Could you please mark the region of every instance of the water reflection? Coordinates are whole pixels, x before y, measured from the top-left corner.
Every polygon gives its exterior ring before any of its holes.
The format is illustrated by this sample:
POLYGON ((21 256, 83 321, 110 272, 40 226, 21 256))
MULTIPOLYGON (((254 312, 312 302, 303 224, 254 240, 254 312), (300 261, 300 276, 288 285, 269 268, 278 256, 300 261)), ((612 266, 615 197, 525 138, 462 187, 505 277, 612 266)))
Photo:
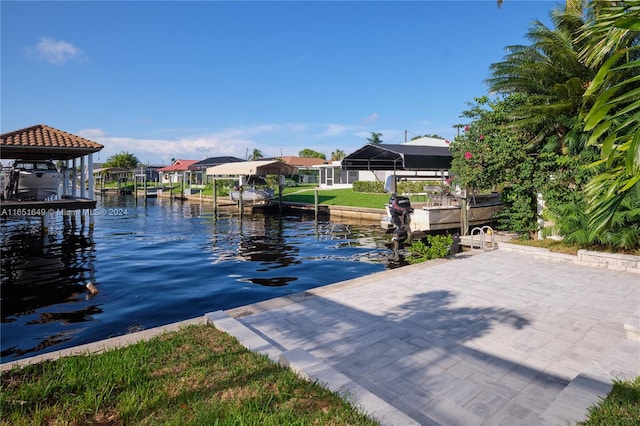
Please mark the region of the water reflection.
MULTIPOLYGON (((95 245, 91 235, 82 227, 67 217, 59 220, 57 232, 50 234, 41 232, 41 221, 28 220, 4 219, 2 225, 2 239, 0 267, 2 271, 0 279, 1 291, 1 323, 6 324, 20 321, 25 316, 24 324, 30 325, 56 323, 79 323, 93 320, 94 315, 101 313, 103 309, 90 303, 90 296, 85 284, 94 281, 95 271, 93 263, 95 258, 94 251, 95 245)), ((20 355, 57 345, 70 339, 65 332, 45 337, 32 347, 19 349, 13 346, 6 348, 3 344, 1 356, 20 355)), ((7 327, 3 326, 3 343, 7 327)))
MULTIPOLYGON (((273 269, 282 268, 301 263, 298 258, 299 250, 294 244, 289 243, 285 236, 282 218, 272 217, 268 217, 260 215, 251 221, 251 233, 242 235, 238 249, 237 257, 243 260, 255 262, 259 262, 263 267, 255 271, 262 272, 273 269)), ((259 283, 260 280, 256 280, 255 283, 259 283)))
POLYGON ((17 222, 3 225, 2 230, 1 267, 2 304, 1 319, 3 323, 15 321, 18 316, 30 313, 44 307, 82 299, 88 294, 85 284, 91 281, 95 272, 92 264, 94 257, 93 251, 94 243, 90 236, 82 235, 79 229, 77 233, 67 224, 62 233, 51 235, 41 233, 39 226, 31 226, 17 222))
POLYGON ((122 213, 95 217, 95 228, 91 233, 75 220, 56 218, 51 224, 50 235, 42 235, 40 220, 2 220, 1 284, 1 357, 4 362, 195 317, 220 309, 228 309, 380 271, 392 266, 388 261, 387 238, 377 225, 350 225, 310 220, 296 216, 245 215, 242 219, 236 210, 213 212, 212 206, 161 199, 149 199, 147 203, 135 203, 133 197, 116 196, 100 198, 97 207, 122 213), (91 281, 101 292, 92 296, 85 286, 91 281))

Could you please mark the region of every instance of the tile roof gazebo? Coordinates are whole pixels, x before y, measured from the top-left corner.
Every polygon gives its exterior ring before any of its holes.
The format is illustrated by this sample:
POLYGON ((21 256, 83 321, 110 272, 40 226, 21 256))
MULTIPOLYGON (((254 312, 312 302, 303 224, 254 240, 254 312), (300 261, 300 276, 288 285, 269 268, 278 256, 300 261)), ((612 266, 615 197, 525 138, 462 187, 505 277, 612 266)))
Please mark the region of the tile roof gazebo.
POLYGON ((40 124, 0 135, 0 159, 50 160, 69 160, 92 154, 101 150, 104 146, 95 142, 49 126, 40 124))
POLYGON ((95 208, 96 203, 93 199, 93 177, 90 171, 93 166, 93 154, 101 150, 104 146, 82 137, 42 124, 4 133, 0 135, 0 159, 45 160, 60 160, 65 162, 61 199, 42 201, 25 201, 3 200, 2 204, 3 210, 20 207, 20 211, 44 211, 60 209, 70 210, 91 209, 95 208), (69 192, 69 187, 70 170, 76 170, 76 161, 79 157, 81 170, 85 171, 88 183, 88 194, 85 193, 84 178, 77 182, 78 176, 74 173, 69 192), (80 196, 76 198, 76 190, 79 186, 80 196), (68 167, 71 160, 72 166, 68 167))

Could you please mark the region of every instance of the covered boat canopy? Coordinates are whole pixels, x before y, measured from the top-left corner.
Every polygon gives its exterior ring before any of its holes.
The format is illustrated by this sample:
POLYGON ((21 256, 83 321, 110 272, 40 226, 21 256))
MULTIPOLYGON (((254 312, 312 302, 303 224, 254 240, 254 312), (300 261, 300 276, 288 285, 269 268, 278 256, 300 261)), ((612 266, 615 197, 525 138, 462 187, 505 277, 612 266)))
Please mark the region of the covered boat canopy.
POLYGON ((425 171, 430 170, 447 170, 451 167, 452 155, 449 147, 420 145, 398 144, 368 144, 345 157, 342 161, 342 168, 346 170, 386 170, 390 171, 405 170, 425 171))
POLYGON ((258 175, 262 176, 267 175, 291 175, 297 173, 297 168, 280 161, 274 160, 263 160, 261 161, 248 161, 227 163, 216 166, 210 167, 206 169, 206 174, 212 176, 238 176, 243 175, 245 176, 258 175))

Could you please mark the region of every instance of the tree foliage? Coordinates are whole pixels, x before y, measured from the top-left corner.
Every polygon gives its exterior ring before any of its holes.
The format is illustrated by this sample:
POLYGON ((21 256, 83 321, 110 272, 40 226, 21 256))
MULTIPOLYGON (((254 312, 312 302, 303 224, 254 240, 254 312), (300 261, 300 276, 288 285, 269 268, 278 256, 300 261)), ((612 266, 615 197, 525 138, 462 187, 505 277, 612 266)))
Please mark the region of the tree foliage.
POLYGON ((411 138, 411 140, 414 140, 419 139, 425 137, 430 138, 441 139, 445 139, 445 138, 435 133, 427 133, 423 135, 417 135, 411 138))
POLYGON ((343 150, 337 149, 331 153, 331 160, 334 161, 339 161, 345 158, 346 156, 346 154, 343 150))
POLYGON ((249 156, 248 160, 255 161, 262 159, 264 156, 260 149, 256 148, 254 148, 251 155, 249 156))
POLYGON ((382 138, 383 134, 378 132, 371 132, 369 138, 367 138, 368 142, 372 144, 380 144, 383 142, 381 138, 382 138))
POLYGON ((308 148, 305 148, 299 152, 299 156, 301 157, 310 158, 319 158, 327 160, 326 159, 326 155, 323 153, 318 152, 308 148))
POLYGON ((136 168, 139 163, 138 158, 134 154, 127 152, 121 152, 121 153, 113 155, 107 159, 107 161, 102 165, 105 167, 115 167, 128 169, 132 169, 136 168))
POLYGON ((592 98, 593 104, 584 116, 585 130, 591 132, 588 144, 600 148, 600 159, 593 163, 594 167, 601 166, 600 173, 592 179, 587 186, 589 222, 601 235, 614 225, 616 213, 622 208, 626 198, 636 200, 640 178, 640 2, 611 2, 593 1, 591 11, 592 21, 583 27, 581 38, 586 44, 580 55, 586 63, 599 66, 598 71, 585 94, 586 99, 592 98))
POLYGON ((453 158, 451 171, 454 176, 452 183, 461 187, 480 190, 501 190, 505 208, 498 217, 502 226, 511 230, 531 234, 537 230, 537 198, 552 167, 553 160, 549 158, 540 159, 526 137, 530 134, 526 130, 510 127, 510 111, 527 102, 527 95, 517 93, 493 100, 486 97, 477 98, 467 111, 463 111, 463 116, 469 119, 471 124, 465 126, 463 133, 451 144, 453 158))
MULTIPOLYGON (((483 189, 501 187, 506 208, 501 219, 508 228, 533 234, 537 229, 537 198, 540 193, 546 202, 545 218, 554 220, 556 229, 570 241, 580 244, 597 244, 617 248, 636 248, 640 246, 640 1, 568 0, 565 8, 551 11, 552 28, 548 28, 540 22, 534 22, 526 35, 530 44, 509 46, 504 61, 493 64, 488 82, 495 99, 478 98, 462 116, 470 120, 452 144, 454 181, 462 186, 483 189)), ((463 129, 459 123, 453 128, 463 129)))

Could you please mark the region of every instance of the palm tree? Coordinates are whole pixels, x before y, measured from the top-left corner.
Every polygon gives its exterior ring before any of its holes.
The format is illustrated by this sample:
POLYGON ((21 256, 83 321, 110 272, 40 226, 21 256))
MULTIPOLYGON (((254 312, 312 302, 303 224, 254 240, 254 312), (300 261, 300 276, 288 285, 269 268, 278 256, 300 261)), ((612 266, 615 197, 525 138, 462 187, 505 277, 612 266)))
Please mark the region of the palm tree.
POLYGON ((464 128, 465 126, 465 124, 459 124, 461 123, 451 126, 457 130, 457 137, 460 136, 460 129, 464 128))
MULTIPOLYGON (((554 10, 551 14, 555 29, 550 29, 537 20, 528 31, 527 38, 533 42, 528 46, 522 45, 508 46, 504 61, 491 65, 492 75, 487 81, 492 92, 508 94, 519 93, 528 95, 528 102, 512 112, 513 126, 530 129, 534 132, 531 141, 535 146, 544 142, 548 151, 564 150, 568 141, 580 141, 579 132, 583 129, 579 124, 578 116, 583 104, 583 94, 588 84, 594 77, 595 71, 580 61, 579 54, 582 46, 575 38, 585 23, 580 14, 573 11, 554 10)), ((579 145, 573 147, 574 152, 583 148, 579 145)))
POLYGON ((626 2, 610 2, 592 1, 593 20, 584 30, 582 37, 586 42, 581 56, 587 64, 600 66, 584 97, 594 103, 584 118, 585 130, 592 132, 588 143, 600 147, 601 159, 593 165, 600 165, 605 168, 588 183, 587 190, 591 223, 599 233, 605 232, 611 225, 616 213, 627 197, 640 198, 640 91, 640 9, 636 3, 626 2))
POLYGON ((264 158, 264 156, 262 152, 259 149, 255 148, 254 148, 252 153, 250 157, 249 156, 249 160, 255 161, 264 158))
MULTIPOLYGON (((580 10, 582 6, 582 0, 566 0, 566 5, 565 3, 566 10, 580 10)), ((499 9, 502 6, 503 0, 497 0, 497 5, 499 9)))
POLYGON ((382 139, 380 138, 384 135, 382 133, 372 132, 369 138, 366 139, 372 144, 380 144, 382 143, 382 139))
POLYGON ((334 161, 339 161, 346 157, 346 153, 343 151, 339 149, 337 149, 331 153, 331 160, 334 161))

